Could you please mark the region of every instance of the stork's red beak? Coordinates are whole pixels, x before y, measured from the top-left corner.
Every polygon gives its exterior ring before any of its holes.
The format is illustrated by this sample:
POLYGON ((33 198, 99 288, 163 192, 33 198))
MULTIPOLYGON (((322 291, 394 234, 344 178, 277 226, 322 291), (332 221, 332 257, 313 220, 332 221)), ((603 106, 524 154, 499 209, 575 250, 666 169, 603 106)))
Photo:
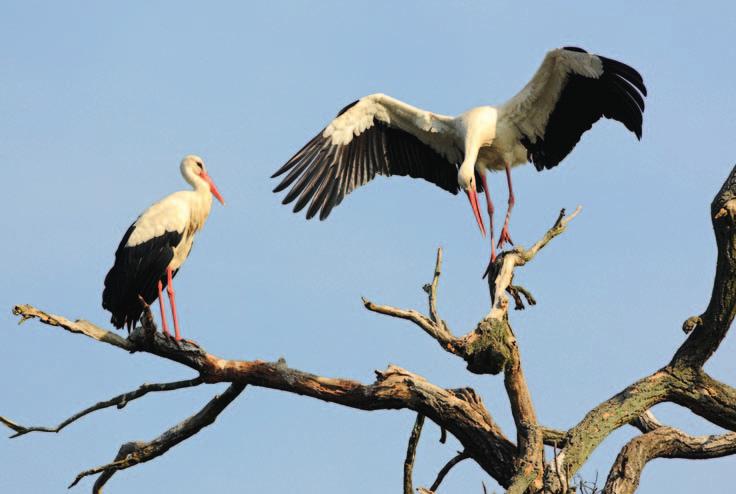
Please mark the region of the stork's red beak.
POLYGON ((221 204, 226 205, 224 200, 213 181, 205 171, 201 171, 199 175, 202 179, 206 181, 210 187, 211 192, 218 200, 221 204))
POLYGON ((479 209, 477 193, 474 187, 465 190, 469 200, 471 206, 473 210, 474 215, 480 230, 483 236, 485 237, 486 231, 481 214, 479 209))

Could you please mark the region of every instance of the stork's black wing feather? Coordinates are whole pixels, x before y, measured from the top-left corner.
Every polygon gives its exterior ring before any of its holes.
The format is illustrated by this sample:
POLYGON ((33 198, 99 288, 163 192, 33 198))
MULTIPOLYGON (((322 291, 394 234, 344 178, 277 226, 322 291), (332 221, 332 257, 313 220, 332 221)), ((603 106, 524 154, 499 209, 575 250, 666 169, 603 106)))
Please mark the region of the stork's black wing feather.
MULTIPOLYGON (((633 68, 621 62, 604 57, 598 56, 602 64, 602 74, 597 78, 588 77, 575 73, 570 73, 557 102, 549 117, 543 136, 535 140, 526 135, 521 141, 527 149, 529 158, 538 170, 552 168, 561 162, 579 141, 583 133, 590 129, 594 123, 602 117, 613 119, 622 123, 641 140, 644 105, 644 101, 647 91, 641 75, 633 68)), ((588 53, 581 49, 574 47, 564 47, 569 51, 588 53)))
POLYGON ((111 321, 116 328, 127 326, 129 330, 139 319, 142 311, 139 295, 149 304, 156 300, 158 293, 158 282, 162 281, 164 288, 167 284, 166 269, 174 257, 174 248, 182 241, 182 232, 170 231, 134 246, 126 246, 129 238, 135 229, 134 223, 127 231, 120 243, 115 254, 115 263, 105 277, 102 304, 103 308, 112 313, 111 321))
MULTIPOLYGON (((298 212, 309 204, 306 216, 308 220, 318 213, 321 220, 325 219, 330 213, 350 192, 372 180, 377 175, 389 176, 398 175, 424 179, 453 194, 458 192, 457 172, 458 164, 449 161, 435 150, 410 133, 374 118, 373 125, 351 139, 348 144, 334 145, 330 137, 323 137, 323 132, 319 133, 278 170, 273 174, 272 178, 286 174, 273 191, 277 193, 291 186, 283 201, 284 205, 296 201, 293 212, 298 212)), ((340 111, 338 117, 354 106, 355 102, 340 111)))

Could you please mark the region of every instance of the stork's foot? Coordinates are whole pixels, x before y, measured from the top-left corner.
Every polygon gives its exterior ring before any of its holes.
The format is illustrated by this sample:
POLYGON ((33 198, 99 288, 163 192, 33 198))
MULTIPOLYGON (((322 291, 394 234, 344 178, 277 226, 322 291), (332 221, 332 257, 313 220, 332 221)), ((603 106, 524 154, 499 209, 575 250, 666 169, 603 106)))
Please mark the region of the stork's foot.
POLYGON ((513 246, 513 242, 511 238, 509 233, 508 222, 506 222, 501 232, 497 246, 499 249, 503 247, 506 242, 513 246))
POLYGON ((199 344, 193 340, 181 338, 181 339, 177 341, 179 344, 184 343, 199 348, 201 348, 199 344))
POLYGON ((162 331, 162 335, 166 338, 165 339, 173 343, 178 344, 178 341, 170 332, 166 331, 162 331))

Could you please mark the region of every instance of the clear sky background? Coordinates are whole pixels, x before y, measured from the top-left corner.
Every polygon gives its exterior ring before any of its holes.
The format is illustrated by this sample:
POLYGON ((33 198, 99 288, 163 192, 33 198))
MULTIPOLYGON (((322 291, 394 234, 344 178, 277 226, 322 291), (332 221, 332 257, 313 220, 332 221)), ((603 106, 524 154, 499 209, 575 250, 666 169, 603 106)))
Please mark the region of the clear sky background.
MULTIPOLYGON (((541 423, 568 429, 593 406, 666 363, 683 340, 681 322, 705 309, 716 262, 708 205, 734 163, 736 47, 733 41, 734 3, 650 2, 387 1, 357 2, 43 2, 6 0, 0 3, 0 164, 3 186, 0 221, 0 328, 0 413, 26 424, 53 425, 86 406, 144 383, 192 378, 190 370, 148 355, 134 355, 31 322, 18 328, 10 307, 19 302, 109 327, 109 316, 100 306, 102 283, 123 232, 145 206, 185 186, 177 167, 183 154, 200 153, 229 205, 216 205, 175 285, 184 333, 215 354, 236 359, 285 359, 293 367, 325 375, 373 381, 373 371, 396 363, 444 387, 474 386, 506 433, 513 438, 513 423, 500 377, 474 376, 413 325, 366 312, 360 302, 361 294, 381 303, 426 309, 422 284, 430 280, 437 246, 446 249, 439 309, 455 333, 467 333, 490 309, 486 286, 480 278, 488 253, 466 202, 420 180, 380 178, 349 196, 322 224, 291 213, 271 191, 270 175, 351 100, 379 91, 440 113, 456 114, 476 105, 502 103, 526 84, 548 49, 571 44, 627 62, 640 70, 650 91, 641 143, 619 123, 599 122, 560 167, 538 174, 531 165, 514 170, 517 203, 510 228, 515 242, 529 246, 551 225, 561 207, 585 209, 568 230, 516 276, 540 301, 534 309, 510 314, 541 423)), ((376 493, 399 492, 406 444, 415 415, 411 411, 362 412, 276 391, 250 388, 209 428, 154 461, 117 474, 106 492, 265 492, 376 493)), ((0 442, 0 493, 61 493, 79 471, 111 461, 123 441, 152 438, 194 412, 225 386, 217 385, 146 397, 123 409, 99 412, 54 435, 32 435, 0 442)), ((646 466, 640 493, 719 492, 732 483, 736 458, 704 461, 657 460, 646 466)), ((455 440, 441 446, 437 426, 427 423, 418 451, 414 483, 426 486, 459 446, 455 440)), ((616 453, 636 431, 623 427, 598 449, 581 473, 603 483, 616 453)), ((439 492, 481 492, 481 481, 498 490, 498 485, 470 461, 453 469, 439 492)), ((736 384, 736 340, 730 335, 706 367, 716 378, 736 384)), ((660 419, 694 433, 716 433, 719 429, 671 404, 654 409, 660 419)), ((503 214, 506 192, 503 175, 491 176, 491 189, 503 214)), ((75 492, 88 492, 93 481, 85 479, 75 492)))

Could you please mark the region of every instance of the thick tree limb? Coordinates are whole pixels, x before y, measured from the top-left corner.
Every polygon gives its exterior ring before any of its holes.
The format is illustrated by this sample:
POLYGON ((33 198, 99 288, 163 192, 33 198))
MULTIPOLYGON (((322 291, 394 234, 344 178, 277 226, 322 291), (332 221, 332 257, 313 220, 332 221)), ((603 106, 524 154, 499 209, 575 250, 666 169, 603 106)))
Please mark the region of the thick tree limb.
POLYGON ((638 486, 642 472, 647 462, 655 458, 673 458, 704 459, 721 457, 736 453, 736 433, 732 433, 715 436, 690 436, 677 429, 671 427, 661 426, 631 440, 620 452, 610 472, 602 494, 632 494, 638 486))
POLYGON ((78 484, 80 480, 87 476, 103 473, 94 485, 93 493, 97 494, 116 471, 129 468, 162 455, 171 448, 199 432, 203 428, 212 424, 220 413, 245 389, 246 385, 241 383, 234 383, 229 386, 226 391, 212 399, 201 411, 166 431, 154 440, 147 442, 130 442, 124 444, 113 462, 108 464, 81 472, 69 486, 71 488, 78 484))
POLYGON ((416 450, 420 437, 424 421, 424 417, 422 414, 418 414, 410 436, 408 443, 404 465, 403 488, 404 494, 413 494, 413 468, 416 455, 416 450))
POLYGON ((636 382, 588 412, 583 419, 566 434, 565 445, 552 463, 547 466, 545 477, 546 488, 551 492, 559 492, 561 487, 556 469, 567 479, 572 478, 577 471, 596 447, 614 430, 633 421, 656 404, 666 400, 668 395, 667 389, 670 376, 666 371, 661 370, 636 382))
POLYGON ((736 431, 736 389, 728 385, 715 380, 701 369, 681 368, 674 368, 672 370, 673 378, 670 399, 673 402, 689 409, 696 414, 723 428, 736 431))
POLYGON ((512 413, 516 426, 518 455, 516 473, 507 492, 511 494, 523 494, 531 484, 537 492, 542 486, 543 465, 544 455, 543 433, 538 424, 536 414, 521 366, 520 358, 517 347, 511 362, 506 367, 504 374, 504 383, 510 401, 512 413))
MULTIPOLYGON (((386 371, 376 372, 377 380, 372 384, 366 385, 353 380, 323 377, 289 368, 283 360, 275 362, 229 360, 220 358, 195 345, 179 344, 157 332, 147 342, 145 328, 135 328, 128 337, 132 345, 125 350, 145 351, 181 363, 198 371, 203 381, 209 383, 224 382, 239 383, 286 391, 362 410, 397 409, 410 409, 423 414, 455 436, 478 463, 485 470, 502 485, 508 485, 513 473, 516 446, 507 439, 493 420, 478 396, 470 389, 447 390, 434 385, 417 375, 391 365, 386 371)), ((27 314, 49 325, 46 313, 30 306, 18 306, 15 311, 21 316, 27 314)), ((58 317, 53 325, 74 333, 89 334, 77 331, 76 322, 58 317)), ((108 342, 104 339, 94 338, 99 341, 108 342)))
MULTIPOLYGON (((730 327, 736 311, 736 167, 734 167, 724 185, 712 202, 711 209, 718 253, 715 281, 710 302, 704 314, 689 318, 683 326, 691 334, 677 351, 669 365, 629 386, 621 392, 588 412, 581 422, 567 433, 567 445, 560 453, 558 461, 568 473, 575 473, 592 451, 615 429, 634 420, 654 405, 664 401, 671 401, 687 407, 694 412, 720 426, 736 431, 736 390, 712 379, 699 369, 715 351, 730 327)), ((554 491, 560 487, 555 481, 549 466, 546 475, 547 489, 554 491)))
POLYGON ((711 217, 718 250, 716 269, 710 303, 703 314, 689 318, 683 325, 683 329, 691 334, 675 354, 670 364, 674 367, 683 366, 702 367, 708 358, 715 352, 731 325, 736 314, 736 234, 736 167, 734 167, 724 184, 711 203, 711 217))
POLYGON ((167 383, 145 384, 141 385, 138 389, 122 394, 108 400, 100 402, 85 409, 73 415, 65 420, 55 427, 26 427, 0 416, 0 422, 16 432, 11 438, 18 437, 31 432, 44 432, 57 433, 69 425, 90 413, 109 407, 115 406, 119 409, 124 408, 129 402, 144 396, 150 392, 170 391, 190 387, 197 386, 203 383, 202 379, 198 377, 193 379, 167 383))

